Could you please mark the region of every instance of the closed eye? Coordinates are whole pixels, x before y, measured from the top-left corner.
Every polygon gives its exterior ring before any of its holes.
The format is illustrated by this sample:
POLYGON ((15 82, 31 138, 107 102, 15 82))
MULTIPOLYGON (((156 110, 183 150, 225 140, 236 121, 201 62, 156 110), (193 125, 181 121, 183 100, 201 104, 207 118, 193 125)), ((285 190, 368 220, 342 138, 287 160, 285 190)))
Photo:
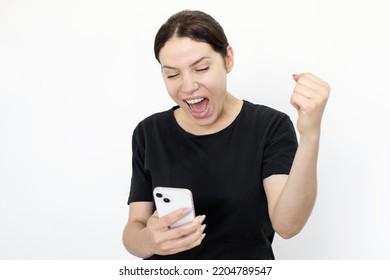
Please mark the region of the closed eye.
POLYGON ((170 79, 177 77, 179 74, 170 74, 172 75, 167 75, 167 78, 170 79))
POLYGON ((209 68, 209 66, 206 67, 194 70, 197 72, 204 72, 208 70, 209 68))

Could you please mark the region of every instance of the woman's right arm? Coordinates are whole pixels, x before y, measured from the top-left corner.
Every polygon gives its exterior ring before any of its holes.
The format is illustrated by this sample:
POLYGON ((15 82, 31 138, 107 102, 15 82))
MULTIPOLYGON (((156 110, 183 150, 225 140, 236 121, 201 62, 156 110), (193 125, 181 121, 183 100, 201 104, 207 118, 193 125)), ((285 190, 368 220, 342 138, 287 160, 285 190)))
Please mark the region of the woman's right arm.
POLYGON ((148 258, 155 254, 162 255, 169 255, 188 250, 197 246, 201 243, 205 235, 203 231, 205 227, 202 223, 206 216, 197 216, 194 221, 176 228, 170 228, 169 226, 188 214, 188 210, 184 209, 178 210, 166 216, 159 218, 156 211, 153 213, 153 202, 131 202, 129 209, 129 218, 123 234, 123 242, 127 250, 133 255, 142 258, 148 258))

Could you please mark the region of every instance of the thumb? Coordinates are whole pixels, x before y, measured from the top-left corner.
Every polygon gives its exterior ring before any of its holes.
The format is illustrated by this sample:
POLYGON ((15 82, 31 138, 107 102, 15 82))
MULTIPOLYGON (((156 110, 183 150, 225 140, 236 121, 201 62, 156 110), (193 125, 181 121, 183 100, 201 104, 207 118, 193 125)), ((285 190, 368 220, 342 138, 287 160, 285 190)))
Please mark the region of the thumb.
POLYGON ((152 216, 159 218, 158 212, 159 211, 155 210, 152 216))
POLYGON ((300 77, 300 75, 298 74, 294 74, 292 75, 294 80, 296 81, 294 82, 298 82, 298 81, 300 77))

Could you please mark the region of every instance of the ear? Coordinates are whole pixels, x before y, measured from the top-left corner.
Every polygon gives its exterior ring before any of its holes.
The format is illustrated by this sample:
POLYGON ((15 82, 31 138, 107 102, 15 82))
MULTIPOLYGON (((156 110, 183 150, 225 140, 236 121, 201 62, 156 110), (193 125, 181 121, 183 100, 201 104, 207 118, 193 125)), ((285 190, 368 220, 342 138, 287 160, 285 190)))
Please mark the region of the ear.
POLYGON ((233 49, 229 44, 227 47, 227 54, 225 58, 225 67, 227 71, 227 73, 230 73, 233 68, 234 64, 234 53, 233 49))

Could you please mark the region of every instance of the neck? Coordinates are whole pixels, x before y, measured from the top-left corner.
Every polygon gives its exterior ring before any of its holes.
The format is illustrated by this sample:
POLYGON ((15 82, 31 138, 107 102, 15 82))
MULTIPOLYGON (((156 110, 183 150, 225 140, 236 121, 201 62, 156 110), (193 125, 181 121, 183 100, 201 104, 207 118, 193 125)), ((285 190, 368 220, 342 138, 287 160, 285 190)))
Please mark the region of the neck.
POLYGON ((175 111, 175 117, 179 125, 186 131, 192 134, 197 135, 206 135, 215 133, 220 131, 224 129, 234 122, 234 121, 240 112, 243 104, 243 101, 235 97, 227 92, 225 100, 223 106, 223 108, 218 117, 212 124, 206 125, 200 125, 190 118, 186 114, 183 110, 179 109, 175 111))

